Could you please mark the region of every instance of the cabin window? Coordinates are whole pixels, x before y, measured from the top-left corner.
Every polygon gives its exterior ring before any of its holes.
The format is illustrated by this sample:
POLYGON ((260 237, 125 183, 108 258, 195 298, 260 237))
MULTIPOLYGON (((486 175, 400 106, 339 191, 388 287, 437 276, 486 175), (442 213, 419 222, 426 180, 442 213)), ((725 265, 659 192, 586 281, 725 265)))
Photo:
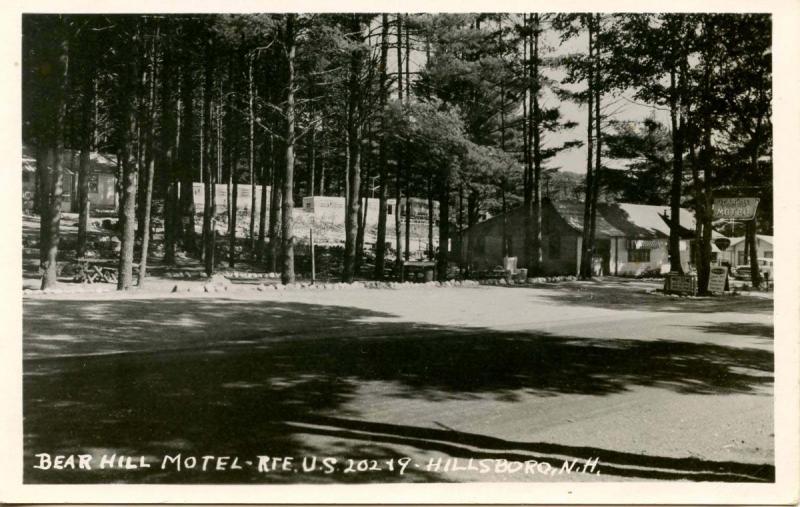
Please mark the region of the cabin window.
POLYGON ((388 204, 387 207, 387 215, 392 215, 393 211, 393 206, 390 204, 388 204))
POLYGON ((650 249, 641 248, 639 249, 631 249, 627 250, 628 262, 650 262, 650 249))
POLYGON ((768 250, 764 251, 764 258, 769 258, 769 259, 773 258, 773 251, 769 251, 768 250))
POLYGON ((548 258, 555 260, 560 259, 561 247, 561 237, 557 235, 549 235, 548 238, 548 258))

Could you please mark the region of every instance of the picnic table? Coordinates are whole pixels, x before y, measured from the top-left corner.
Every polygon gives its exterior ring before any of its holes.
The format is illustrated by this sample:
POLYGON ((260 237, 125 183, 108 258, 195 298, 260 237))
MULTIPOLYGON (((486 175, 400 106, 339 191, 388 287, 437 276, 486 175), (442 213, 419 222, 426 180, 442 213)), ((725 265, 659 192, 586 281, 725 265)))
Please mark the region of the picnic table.
POLYGON ((413 280, 415 278, 426 281, 432 281, 435 277, 436 263, 433 261, 405 261, 402 266, 406 273, 409 280, 413 280), (427 272, 431 272, 430 279, 427 279, 425 273, 427 272))
POLYGON ((78 273, 75 276, 75 281, 89 284, 101 282, 110 283, 117 283, 117 269, 113 266, 116 261, 113 259, 79 258, 75 260, 79 265, 78 273))

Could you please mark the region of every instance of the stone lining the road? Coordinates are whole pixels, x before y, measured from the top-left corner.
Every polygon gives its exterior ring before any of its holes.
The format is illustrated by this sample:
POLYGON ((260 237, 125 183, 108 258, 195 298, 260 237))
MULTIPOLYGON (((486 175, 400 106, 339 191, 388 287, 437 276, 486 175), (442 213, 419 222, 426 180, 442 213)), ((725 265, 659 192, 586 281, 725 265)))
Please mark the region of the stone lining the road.
POLYGON ((482 285, 497 285, 501 286, 510 285, 530 285, 546 283, 552 283, 570 281, 576 281, 577 277, 573 275, 569 275, 567 276, 559 276, 537 277, 528 278, 524 281, 519 280, 502 278, 494 279, 486 279, 478 281, 482 285))
POLYGON ((720 293, 716 293, 713 295, 701 296, 686 294, 682 294, 666 293, 663 289, 659 288, 657 289, 649 289, 644 291, 645 294, 672 298, 675 299, 681 298, 682 299, 696 299, 701 300, 723 297, 736 297, 745 295, 752 296, 768 293, 761 291, 743 291, 739 290, 735 291, 728 291, 720 293))
POLYGON ((428 282, 424 283, 398 282, 358 281, 351 283, 322 283, 300 282, 289 284, 270 284, 246 285, 226 283, 211 283, 203 284, 201 288, 194 286, 186 286, 176 285, 171 292, 192 292, 196 291, 211 292, 244 291, 260 291, 264 292, 294 290, 347 290, 370 289, 382 289, 401 290, 452 287, 467 288, 480 286, 477 281, 465 280, 467 281, 428 282))
MULTIPOLYGON (((480 286, 479 282, 470 280, 458 281, 415 283, 409 282, 402 283, 398 282, 357 281, 352 283, 322 283, 300 282, 285 285, 281 284, 234 284, 220 275, 216 275, 204 283, 196 283, 176 284, 168 291, 172 293, 247 292, 264 292, 292 290, 346 290, 369 289, 381 289, 402 290, 440 288, 446 287, 453 288, 472 288, 480 286)), ((45 290, 29 289, 23 289, 23 295, 73 294, 86 293, 114 293, 118 292, 113 284, 101 286, 91 285, 81 285, 69 287, 65 286, 45 290)), ((133 287, 129 291, 137 292, 139 288, 133 287)), ((161 292, 159 289, 152 292, 161 292)))
POLYGON ((61 284, 61 286, 44 290, 34 289, 23 289, 23 296, 34 295, 59 294, 95 293, 109 293, 116 292, 116 285, 112 284, 94 285, 61 284))

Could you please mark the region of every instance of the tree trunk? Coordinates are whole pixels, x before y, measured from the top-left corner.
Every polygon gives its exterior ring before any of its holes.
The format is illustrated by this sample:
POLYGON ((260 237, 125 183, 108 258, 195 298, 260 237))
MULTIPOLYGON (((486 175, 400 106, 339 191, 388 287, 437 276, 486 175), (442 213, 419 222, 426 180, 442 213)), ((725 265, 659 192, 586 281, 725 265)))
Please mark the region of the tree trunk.
POLYGON ((582 243, 579 275, 581 279, 591 278, 592 256, 593 247, 591 237, 591 221, 593 186, 593 130, 594 126, 593 115, 593 98, 594 87, 593 64, 593 22, 589 20, 589 31, 589 66, 587 84, 587 107, 588 111, 587 134, 587 166, 582 235, 582 243))
MULTIPOLYGON (((602 174, 602 148, 601 125, 602 120, 601 111, 601 85, 600 81, 599 48, 595 49, 595 59, 597 63, 597 73, 595 77, 594 105, 595 111, 595 151, 596 157, 593 177, 591 198, 590 243, 593 255, 595 251, 596 237, 596 225, 600 183, 602 174)), ((599 14, 597 14, 597 22, 596 27, 599 32, 600 21, 599 14)), ((590 270, 593 271, 593 261, 590 264, 590 270)))
MULTIPOLYGON (((49 188, 47 204, 47 222, 43 222, 41 226, 46 229, 46 239, 44 243, 46 250, 46 254, 43 267, 42 290, 50 288, 57 284, 57 262, 60 233, 61 205, 63 192, 63 169, 60 154, 63 150, 63 141, 61 140, 60 127, 54 127, 56 136, 50 147, 50 174, 47 180, 49 188)), ((58 104, 57 109, 62 111, 66 108, 58 104)), ((62 121, 64 117, 62 113, 58 113, 62 121)))
MULTIPOLYGON (((231 203, 232 211, 231 220, 228 231, 229 233, 229 258, 228 260, 230 268, 234 268, 236 261, 236 233, 238 217, 238 180, 234 176, 232 187, 231 203)), ((231 162, 233 166, 230 168, 234 171, 237 166, 238 162, 238 156, 234 156, 231 162)))
POLYGON ((316 125, 312 126, 309 141, 309 174, 307 192, 309 196, 313 197, 315 194, 315 185, 316 177, 315 173, 316 165, 316 125))
POLYGON ((326 189, 326 185, 325 174, 326 174, 325 159, 323 158, 320 162, 320 167, 319 190, 319 196, 324 197, 326 189))
MULTIPOLYGON (((358 225, 356 239, 356 252, 354 270, 355 277, 360 273, 364 255, 364 246, 367 223, 368 209, 368 190, 371 172, 371 167, 369 154, 369 150, 362 158, 362 165, 365 165, 364 169, 365 173, 361 180, 361 189, 359 201, 359 206, 358 225), (366 164, 363 163, 366 158, 366 164)), ((371 145, 371 134, 367 133, 367 139, 369 140, 368 145, 371 145)))
POLYGON ((698 274, 699 281, 699 272, 701 264, 701 258, 700 247, 702 243, 702 232, 705 221, 704 216, 704 207, 702 185, 699 174, 699 170, 694 142, 690 141, 688 144, 689 159, 692 177, 692 186, 694 191, 695 207, 695 225, 693 262, 698 274))
MULTIPOLYGON (((595 42, 594 63, 596 71, 594 78, 594 103, 595 113, 594 117, 595 125, 595 155, 596 157, 591 189, 591 204, 589 242, 592 255, 589 260, 589 266, 590 274, 593 275, 594 266, 593 259, 595 251, 596 239, 596 226, 600 184, 602 172, 602 149, 601 126, 602 121, 601 110, 602 86, 600 72, 600 50, 599 45, 595 42)), ((595 41, 597 41, 597 33, 600 29, 600 15, 596 13, 595 22, 595 41)))
POLYGON ((179 154, 180 171, 181 175, 180 182, 180 195, 181 223, 183 247, 189 254, 197 254, 197 242, 195 230, 195 207, 193 191, 193 158, 192 154, 194 123, 193 99, 194 95, 194 80, 189 64, 185 63, 182 70, 181 89, 181 95, 182 113, 180 129, 179 154))
POLYGON ((758 262, 758 242, 756 232, 756 217, 746 223, 746 233, 749 241, 750 249, 750 255, 749 262, 751 274, 751 284, 753 288, 758 289, 760 288, 762 279, 758 262))
POLYGON ((670 81, 669 100, 672 135, 672 149, 673 153, 671 191, 670 196, 670 224, 669 247, 670 271, 683 273, 680 255, 680 216, 683 169, 683 128, 681 124, 679 97, 676 74, 676 70, 673 66, 670 70, 670 81))
POLYGON ((287 57, 287 98, 285 108, 285 116, 287 125, 286 134, 286 153, 284 181, 282 228, 282 264, 281 279, 283 284, 295 283, 294 262, 293 203, 295 124, 295 72, 294 68, 296 47, 295 40, 295 14, 286 14, 286 21, 285 46, 287 57))
MULTIPOLYGON (((178 131, 175 119, 179 114, 178 104, 173 101, 171 79, 162 80, 161 100, 162 104, 160 123, 161 127, 162 169, 167 173, 162 179, 165 185, 164 192, 164 264, 170 266, 175 265, 175 258, 176 242, 179 236, 179 210, 178 177, 176 170, 175 156, 178 145, 177 135, 178 131)), ((172 61, 168 55, 172 54, 167 50, 163 66, 166 74, 171 75, 172 67, 172 61)))
MULTIPOLYGON (((269 273, 274 273, 278 271, 278 261, 280 249, 279 245, 280 241, 282 198, 283 193, 282 188, 282 177, 280 168, 283 161, 280 155, 280 149, 274 150, 272 177, 272 183, 270 201, 269 224, 269 242, 267 252, 267 260, 266 262, 269 273)), ((285 154, 285 145, 282 150, 285 154)))
POLYGON ((382 17, 379 69, 379 105, 380 109, 379 160, 379 211, 376 244, 375 270, 374 275, 375 279, 382 280, 384 276, 386 247, 387 217, 387 188, 389 183, 386 139, 388 126, 385 120, 384 116, 388 92, 387 87, 388 35, 389 27, 388 14, 384 13, 382 17))
MULTIPOLYGON (((523 146, 523 203, 525 211, 525 224, 524 235, 526 263, 532 275, 538 271, 534 265, 536 256, 534 251, 533 178, 533 168, 531 152, 530 125, 530 95, 532 95, 532 81, 529 77, 528 84, 523 91, 522 104, 522 122, 523 132, 522 136, 523 146)), ((523 53, 522 57, 523 67, 523 75, 530 75, 533 61, 531 34, 529 30, 533 18, 523 12, 523 24, 522 43, 523 53)))
POLYGON ((405 167, 405 193, 406 197, 405 232, 405 238, 404 257, 406 261, 410 259, 410 242, 411 220, 411 211, 412 207, 410 187, 410 180, 411 176, 409 167, 405 167))
MULTIPOLYGON (((405 192, 407 200, 407 206, 405 220, 405 259, 409 261, 410 255, 411 217, 410 209, 411 205, 410 199, 411 195, 411 167, 405 167, 405 192)), ((406 28, 405 33, 405 44, 406 48, 405 61, 405 75, 406 83, 405 90, 406 104, 410 103, 410 55, 411 51, 410 42, 410 32, 408 28, 408 14, 404 15, 406 28)))
MULTIPOLYGON (((354 263, 354 276, 360 275, 365 254, 364 247, 369 207, 368 203, 372 169, 372 147, 373 133, 372 120, 363 112, 364 108, 372 107, 372 84, 374 76, 374 71, 371 60, 368 60, 366 82, 361 85, 365 90, 363 98, 359 102, 359 123, 366 121, 366 127, 367 131, 364 140, 367 147, 361 159, 362 171, 360 184, 359 213, 356 240, 356 253, 354 263)), ((370 52, 372 47, 371 28, 368 25, 366 42, 370 52)))
MULTIPOLYGON (((147 259, 149 251, 151 215, 152 209, 152 204, 153 182, 155 171, 155 161, 154 154, 150 154, 146 159, 146 180, 144 198, 144 210, 142 216, 142 227, 143 227, 139 270, 138 275, 138 287, 143 286, 147 273, 147 259)), ((148 143, 153 144, 153 140, 149 140, 148 143)), ((152 135, 148 133, 148 138, 152 135)), ((148 151, 153 148, 148 147, 148 151)))
MULTIPOLYGON (((132 283, 134 246, 136 221, 135 207, 136 201, 138 172, 129 149, 126 145, 130 142, 130 136, 123 135, 122 143, 123 191, 121 202, 121 248, 118 273, 118 282, 117 289, 126 290, 130 288, 132 283)), ((133 123, 132 113, 129 123, 133 123)))
POLYGON ((432 177, 430 174, 427 179, 427 207, 428 229, 428 243, 427 256, 428 260, 434 260, 434 247, 433 240, 434 236, 433 232, 434 216, 434 210, 432 190, 432 177))
POLYGON ((49 182, 50 180, 51 166, 53 162, 52 157, 52 151, 49 147, 49 141, 45 132, 40 132, 36 149, 37 195, 40 218, 39 253, 40 268, 44 268, 48 254, 49 244, 49 227, 46 226, 49 222, 51 186, 49 182))
POLYGON ((90 216, 89 185, 90 173, 90 153, 92 148, 93 130, 92 121, 95 98, 94 94, 95 66, 92 58, 86 55, 86 64, 89 68, 84 71, 88 74, 83 77, 83 87, 81 99, 81 123, 80 132, 81 148, 78 178, 78 192, 79 214, 76 253, 76 257, 81 258, 85 256, 87 247, 87 233, 90 216))
POLYGON ((449 236, 449 181, 447 177, 443 177, 440 187, 440 205, 439 228, 439 254, 437 262, 438 279, 441 283, 447 280, 447 273, 449 254, 448 248, 449 236))
MULTIPOLYGON (((753 219, 747 222, 746 229, 747 235, 749 239, 751 250, 750 262, 751 280, 752 287, 760 290, 762 278, 758 261, 758 242, 756 232, 756 227, 757 213, 753 219)), ((760 146, 761 138, 760 134, 761 128, 761 123, 760 118, 756 121, 752 142, 753 147, 752 151, 751 160, 752 174, 758 174, 758 159, 760 152, 760 146)))
POLYGON ((411 87, 410 78, 410 59, 411 54, 410 35, 410 31, 408 28, 409 24, 408 21, 409 13, 404 15, 406 28, 405 33, 405 52, 406 50, 405 58, 406 98, 406 102, 410 104, 410 91, 411 87))
POLYGON ((249 130, 249 154, 248 158, 251 189, 250 221, 249 226, 249 244, 251 256, 255 257, 255 244, 256 240, 255 233, 256 199, 257 188, 256 190, 254 151, 255 136, 254 127, 255 123, 254 104, 254 83, 253 72, 255 53, 251 53, 249 58, 248 75, 248 108, 249 130))
POLYGON ((214 271, 215 231, 213 202, 215 192, 214 177, 215 172, 212 168, 211 148, 212 113, 214 109, 214 104, 212 100, 214 68, 214 58, 211 47, 207 46, 204 62, 203 108, 201 154, 201 169, 203 174, 204 188, 203 233, 203 255, 204 267, 206 276, 210 277, 214 271))
POLYGON ((155 162, 158 150, 155 137, 156 131, 156 95, 157 77, 156 68, 159 30, 157 25, 154 31, 150 60, 149 118, 148 119, 147 144, 146 148, 147 152, 146 187, 144 200, 142 242, 140 263, 138 277, 138 286, 143 287, 147 274, 147 260, 149 252, 150 232, 153 187, 155 172, 155 162))
MULTIPOLYGON (((142 71, 141 76, 140 94, 138 97, 138 103, 137 110, 135 114, 136 120, 136 152, 135 165, 138 171, 137 180, 138 181, 136 199, 136 216, 137 224, 135 232, 135 248, 141 245, 144 226, 144 217, 145 197, 147 170, 149 163, 149 154, 145 149, 147 134, 144 132, 146 128, 147 114, 141 109, 146 109, 145 90, 147 90, 147 71, 142 71)), ((142 65, 145 65, 143 60, 142 65)))
POLYGON ((507 258, 510 254, 508 246, 508 223, 506 198, 504 186, 501 183, 501 213, 502 217, 501 230, 501 249, 503 258, 507 258))
POLYGON ((118 290, 127 290, 132 286, 135 234, 135 229, 137 225, 136 208, 137 190, 139 169, 135 163, 139 158, 139 146, 135 146, 135 151, 130 148, 137 129, 137 109, 143 102, 140 97, 134 95, 131 85, 137 78, 137 72, 144 74, 143 68, 137 70, 135 53, 140 48, 133 44, 120 57, 122 68, 118 81, 120 112, 119 120, 120 124, 119 149, 122 166, 122 182, 123 188, 120 211, 121 228, 121 247, 118 272, 118 290))
POLYGON ((265 252, 266 236, 267 204, 268 196, 267 187, 268 189, 267 168, 267 163, 272 160, 271 140, 270 136, 270 143, 264 142, 264 147, 261 164, 260 178, 261 186, 261 196, 259 218, 259 235, 257 249, 258 260, 262 260, 265 252))
POLYGON ((708 295, 708 285, 710 274, 711 250, 711 232, 713 192, 712 181, 713 169, 712 171, 711 134, 710 118, 705 118, 703 128, 703 145, 700 154, 700 164, 703 168, 704 178, 703 184, 702 207, 703 211, 702 215, 701 240, 699 245, 698 286, 698 295, 708 295))
POLYGON ((238 176, 237 172, 239 157, 239 144, 234 142, 228 144, 228 166, 229 186, 230 190, 229 195, 229 205, 228 240, 228 263, 231 268, 235 267, 236 253, 236 233, 238 218, 238 176))
POLYGON ((85 145, 81 149, 79 165, 78 187, 79 214, 76 253, 76 258, 82 258, 86 255, 87 245, 87 234, 90 215, 89 184, 90 160, 90 147, 85 145))
POLYGON ((465 278, 467 278, 468 273, 467 262, 470 256, 469 249, 470 244, 466 245, 466 251, 465 253, 464 236, 464 196, 463 183, 460 182, 458 192, 458 200, 457 221, 459 244, 460 252, 463 253, 459 256, 460 262, 460 274, 465 278))
MULTIPOLYGON (((469 189, 469 193, 467 197, 467 230, 469 231, 473 225, 477 222, 478 216, 478 194, 474 187, 469 189)), ((468 233, 467 238, 466 278, 472 276, 472 254, 474 242, 474 234, 468 233)), ((440 221, 441 219, 441 211, 440 213, 440 221)))
POLYGON ((703 217, 701 245, 699 245, 700 261, 698 268, 698 295, 709 295, 708 284, 710 276, 711 251, 713 187, 713 163, 712 130, 713 116, 711 101, 711 76, 713 64, 711 60, 713 51, 714 32, 711 20, 707 19, 705 23, 703 38, 703 72, 701 86, 701 99, 700 112, 702 120, 702 149, 700 153, 700 165, 703 169, 704 176, 703 187, 703 217))
MULTIPOLYGON (((401 182, 402 172, 402 160, 403 156, 402 149, 398 149, 395 179, 395 206, 396 250, 396 270, 400 275, 402 281, 402 269, 403 259, 401 218, 402 202, 401 182)), ((402 16, 398 13, 396 16, 397 34, 397 43, 396 47, 398 79, 397 78, 398 90, 398 101, 402 103, 403 97, 402 46, 402 16)))
MULTIPOLYGON (((360 177, 362 128, 359 115, 361 98, 359 79, 363 62, 362 51, 358 48, 351 51, 348 90, 348 152, 349 156, 348 175, 348 192, 345 227, 345 247, 342 280, 346 283, 351 283, 355 275, 355 265, 360 199, 360 177)), ((357 15, 353 14, 351 29, 356 37, 360 37, 361 25, 357 15)))
MULTIPOLYGON (((224 128, 228 139, 225 148, 225 160, 228 169, 227 174, 227 238, 228 242, 227 261, 230 267, 235 267, 236 251, 236 235, 238 219, 238 183, 239 173, 240 133, 241 118, 237 118, 234 98, 229 98, 233 104, 226 116, 227 123, 224 128)), ((230 58, 228 73, 235 76, 238 71, 236 58, 230 58)), ((229 80, 228 85, 229 97, 234 93, 234 82, 229 80)))
POLYGON ((540 276, 542 272, 542 211, 541 188, 541 117, 539 101, 540 86, 539 63, 539 13, 533 13, 533 31, 531 55, 532 61, 531 69, 532 77, 531 81, 533 88, 531 95, 532 121, 530 129, 532 136, 532 170, 530 183, 531 189, 531 204, 532 208, 530 213, 532 225, 531 238, 531 247, 532 251, 529 260, 529 265, 533 276, 540 276))
POLYGON ((42 214, 41 228, 46 230, 41 246, 46 252, 43 265, 42 289, 48 289, 57 284, 57 262, 60 233, 61 206, 63 186, 63 171, 61 157, 64 140, 63 127, 66 117, 66 108, 69 65, 69 43, 65 20, 60 16, 56 23, 56 39, 52 46, 47 48, 45 63, 50 64, 51 76, 43 77, 47 98, 50 103, 45 107, 46 117, 51 123, 46 134, 41 132, 44 149, 50 152, 49 173, 43 182, 46 193, 43 200, 47 212, 42 214))

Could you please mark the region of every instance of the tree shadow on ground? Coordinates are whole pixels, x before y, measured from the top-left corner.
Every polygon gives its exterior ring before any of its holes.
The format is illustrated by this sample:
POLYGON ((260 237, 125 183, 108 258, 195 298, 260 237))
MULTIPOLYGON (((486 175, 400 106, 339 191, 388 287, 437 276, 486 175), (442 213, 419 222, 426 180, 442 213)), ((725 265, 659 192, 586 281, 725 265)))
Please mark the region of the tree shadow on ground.
POLYGON ((618 278, 611 282, 596 281, 578 282, 569 282, 557 284, 549 284, 546 288, 553 292, 540 296, 556 303, 599 308, 656 312, 689 313, 703 313, 734 312, 746 314, 764 314, 773 312, 773 299, 745 296, 723 296, 698 298, 672 297, 659 293, 651 293, 646 290, 656 288, 656 285, 635 281, 627 282, 628 285, 642 285, 642 290, 637 292, 620 286, 618 278))
MULTIPOLYGON (((276 456, 320 455, 331 450, 329 440, 338 442, 337 454, 375 460, 400 456, 397 444, 464 457, 461 441, 401 425, 365 439, 362 430, 376 430, 347 407, 367 384, 389 399, 489 399, 513 402, 524 396, 555 396, 561 394, 608 395, 644 385, 692 394, 758 393, 772 384, 773 354, 763 350, 661 340, 592 339, 543 333, 451 328, 387 320, 393 315, 355 308, 274 301, 246 301, 166 298, 157 300, 82 301, 40 300, 26 302, 24 391, 25 478, 26 482, 333 482, 448 481, 447 475, 414 469, 402 476, 386 470, 369 474, 259 474, 250 469, 209 474, 153 469, 134 472, 119 470, 44 472, 33 469, 35 453, 111 452, 158 457, 164 454, 250 456, 260 453, 276 456), (297 428, 296 423, 315 422, 314 417, 338 418, 322 421, 328 428, 297 428)), ((769 480, 771 465, 760 476, 746 466, 628 454, 599 449, 523 444, 529 460, 550 452, 576 458, 602 454, 614 463, 616 474, 635 477, 701 480, 769 480)), ((518 443, 496 448, 471 436, 476 447, 469 456, 517 456, 518 443)))
POLYGON ((700 326, 694 326, 694 328, 704 332, 744 336, 752 336, 772 340, 774 339, 774 326, 771 324, 765 324, 749 322, 730 322, 726 323, 711 323, 700 326))

